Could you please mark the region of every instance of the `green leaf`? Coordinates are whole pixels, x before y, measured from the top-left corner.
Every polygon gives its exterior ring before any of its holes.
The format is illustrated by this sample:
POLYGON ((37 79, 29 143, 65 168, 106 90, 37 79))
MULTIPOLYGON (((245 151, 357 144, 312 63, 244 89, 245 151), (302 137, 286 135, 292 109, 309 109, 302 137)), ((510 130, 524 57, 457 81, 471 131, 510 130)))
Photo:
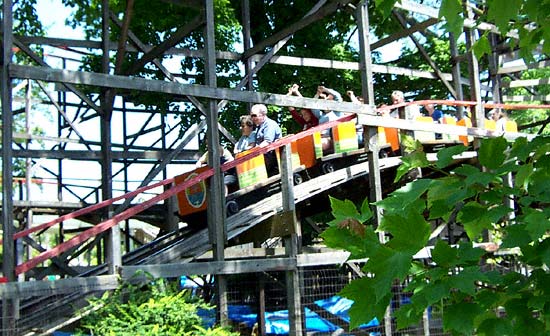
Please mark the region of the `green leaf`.
POLYGON ((487 172, 483 172, 479 171, 477 173, 469 175, 465 180, 466 185, 470 186, 471 185, 478 184, 476 185, 486 186, 490 183, 495 179, 495 174, 487 172))
POLYGON ((517 20, 518 16, 518 12, 522 5, 523 0, 507 0, 504 6, 500 0, 487 0, 487 9, 488 7, 487 17, 490 22, 494 22, 497 27, 502 35, 504 35, 509 31, 510 27, 510 22, 517 20))
MULTIPOLYGON (((510 152, 510 157, 515 157, 522 162, 526 162, 528 157, 529 157, 533 147, 533 142, 528 142, 527 138, 523 137, 519 138, 517 138, 512 145, 512 148, 510 152)), ((538 2, 540 0, 533 0, 538 2)))
POLYGON ((480 324, 477 329, 477 335, 482 336, 505 335, 513 335, 513 329, 511 321, 506 318, 489 318, 483 320, 480 324))
POLYGON ((349 311, 350 319, 350 329, 354 329, 358 327, 362 324, 370 321, 375 317, 382 321, 387 307, 390 303, 391 299, 391 286, 385 290, 385 295, 381 295, 380 299, 373 285, 374 280, 368 277, 364 277, 355 280, 348 284, 340 291, 339 295, 354 301, 352 306, 349 311))
POLYGON ((445 200, 438 199, 436 200, 431 201, 429 208, 430 211, 428 219, 431 220, 441 218, 446 221, 448 221, 448 219, 452 210, 452 205, 448 204, 445 200))
MULTIPOLYGON (((411 206, 412 204, 416 204, 416 202, 428 189, 432 181, 433 180, 427 179, 420 179, 408 183, 404 186, 390 194, 390 196, 376 203, 381 208, 391 212, 400 212, 405 208, 411 206)), ((422 209, 418 210, 422 212, 422 209)))
POLYGON ((455 146, 443 149, 438 152, 437 155, 438 160, 436 164, 437 168, 443 169, 453 163, 453 156, 461 154, 467 150, 467 147, 466 147, 462 145, 458 146, 455 146))
POLYGON ((412 254, 395 251, 388 248, 380 248, 367 262, 364 269, 374 275, 373 281, 372 285, 377 294, 377 301, 382 298, 391 287, 393 283, 396 279, 404 279, 408 273, 412 263, 412 254))
POLYGON ((478 156, 479 160, 482 165, 490 169, 495 169, 502 165, 506 157, 504 152, 508 146, 507 141, 502 137, 498 137, 496 138, 482 139, 480 149, 479 147, 478 156))
POLYGON ((523 218, 523 220, 526 225, 526 229, 529 233, 532 240, 537 240, 540 238, 550 230, 550 222, 546 215, 539 211, 529 211, 523 218))
POLYGON ((475 240, 482 232, 485 229, 491 228, 491 222, 487 215, 486 217, 487 208, 476 202, 469 202, 460 210, 456 220, 463 223, 466 232, 471 240, 475 240))
POLYGON ((426 153, 419 151, 414 151, 401 158, 402 164, 398 167, 396 176, 394 182, 398 181, 408 172, 414 169, 428 167, 431 163, 427 160, 426 153))
POLYGON ((340 228, 334 227, 329 227, 323 232, 322 232, 321 236, 324 240, 326 246, 337 249, 342 249, 347 251, 351 253, 350 258, 357 259, 363 258, 367 257, 363 238, 358 236, 351 231, 347 229, 340 228))
POLYGON ((463 242, 459 244, 458 253, 458 257, 461 265, 474 264, 478 264, 481 257, 486 253, 482 248, 473 247, 473 244, 470 242, 463 242))
MULTIPOLYGON (((426 286, 413 295, 412 301, 416 301, 416 300, 425 302, 425 306, 439 302, 448 296, 451 289, 445 278, 444 281, 439 280, 430 282, 426 286)), ((447 276, 448 272, 447 270, 445 276, 449 277, 447 276)))
POLYGON ((330 205, 331 203, 332 214, 335 219, 328 224, 334 226, 338 225, 342 221, 351 218, 356 218, 361 217, 354 203, 349 200, 342 201, 335 198, 329 195, 330 205))
POLYGON ((503 248, 507 248, 522 247, 527 245, 531 243, 531 239, 529 234, 524 225, 517 224, 509 226, 504 229, 505 235, 502 242, 501 247, 503 248))
POLYGON ((453 173, 467 177, 473 174, 476 174, 480 172, 480 169, 474 166, 467 164, 465 164, 461 166, 456 168, 452 171, 453 173))
POLYGON ((533 165, 531 163, 527 164, 521 165, 516 175, 515 174, 514 185, 517 188, 522 188, 526 190, 528 189, 529 182, 534 170, 533 165))
POLYGON ((430 234, 430 225, 425 220, 423 216, 417 212, 413 211, 408 211, 401 215, 395 214, 387 214, 383 216, 380 226, 380 230, 384 231, 391 234, 392 238, 388 241, 386 245, 395 250, 413 255, 423 248, 427 242, 430 234))
POLYGON ((489 189, 479 194, 479 200, 483 202, 486 202, 490 204, 498 204, 502 202, 504 195, 501 189, 489 189))
POLYGON ((423 309, 420 309, 413 304, 405 304, 398 307, 400 308, 393 313, 397 321, 397 329, 399 330, 418 323, 421 319, 423 315, 423 309))
POLYGON ((441 6, 438 15, 440 19, 445 18, 445 26, 448 31, 454 34, 455 38, 458 38, 461 34, 463 30, 463 23, 464 21, 462 7, 462 2, 459 0, 442 0, 441 6))
POLYGON ((477 292, 476 280, 481 282, 487 279, 486 278, 476 265, 473 267, 468 267, 464 268, 452 277, 450 277, 449 281, 449 285, 453 288, 457 289, 462 292, 472 296, 477 292))
POLYGON ((444 329, 447 331, 451 330, 459 334, 466 335, 471 335, 474 330, 474 319, 479 315, 483 313, 483 311, 477 303, 459 302, 444 307, 444 321, 443 319, 444 329))
POLYGON ((472 47, 475 57, 479 60, 481 60, 483 56, 487 55, 491 55, 492 51, 492 49, 489 41, 487 37, 487 33, 485 33, 474 43, 472 47))
POLYGON ((390 14, 395 4, 399 0, 375 0, 375 4, 377 9, 381 12, 384 19, 386 19, 390 14))
POLYGON ((448 268, 454 267, 458 261, 458 252, 457 248, 452 247, 448 244, 442 240, 438 240, 431 254, 433 260, 438 266, 448 268))
POLYGON ((361 213, 360 219, 359 221, 363 223, 372 218, 372 212, 370 203, 368 197, 364 199, 360 209, 361 213))
POLYGON ((488 310, 496 306, 501 305, 500 301, 506 294, 493 290, 487 289, 482 289, 477 293, 476 297, 476 301, 484 310, 488 310))

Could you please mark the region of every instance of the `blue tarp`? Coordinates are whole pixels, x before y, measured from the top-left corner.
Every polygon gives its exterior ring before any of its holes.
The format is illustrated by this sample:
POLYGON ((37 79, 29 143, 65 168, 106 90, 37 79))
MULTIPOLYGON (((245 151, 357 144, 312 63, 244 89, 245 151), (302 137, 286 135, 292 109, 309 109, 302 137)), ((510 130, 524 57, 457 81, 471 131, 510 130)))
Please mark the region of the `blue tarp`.
MULTIPOLYGON (((336 296, 327 299, 315 301, 315 304, 331 313, 348 324, 350 319, 348 313, 353 301, 336 296)), ((280 310, 278 311, 265 313, 266 327, 266 333, 273 335, 288 335, 289 331, 288 310, 280 310)), ((308 332, 333 332, 339 329, 338 326, 321 317, 316 313, 305 307, 305 318, 306 328, 308 332)), ((252 328, 257 321, 257 314, 253 312, 250 306, 246 305, 229 305, 229 309, 228 316, 233 322, 245 324, 248 328, 252 328)), ((199 315, 204 319, 213 324, 215 321, 214 311, 202 311, 199 315)), ((379 326, 379 321, 375 318, 369 322, 360 326, 360 328, 369 328, 379 326)))
MULTIPOLYGON (((276 335, 288 335, 289 331, 289 325, 288 310, 281 310, 279 311, 265 313, 266 327, 266 333, 276 335)), ((305 311, 306 328, 308 332, 328 332, 337 330, 338 327, 324 319, 314 312, 306 308, 305 311)), ((245 323, 251 329, 257 321, 257 314, 253 313, 248 314, 236 314, 232 316, 229 316, 231 320, 241 323, 245 323)))
MULTIPOLYGON (((328 311, 332 314, 337 316, 349 324, 350 320, 349 314, 349 310, 354 302, 348 299, 337 296, 334 296, 327 299, 315 301, 315 304, 328 311)), ((375 318, 365 324, 360 325, 360 328, 367 328, 375 326, 379 326, 379 321, 375 318)))

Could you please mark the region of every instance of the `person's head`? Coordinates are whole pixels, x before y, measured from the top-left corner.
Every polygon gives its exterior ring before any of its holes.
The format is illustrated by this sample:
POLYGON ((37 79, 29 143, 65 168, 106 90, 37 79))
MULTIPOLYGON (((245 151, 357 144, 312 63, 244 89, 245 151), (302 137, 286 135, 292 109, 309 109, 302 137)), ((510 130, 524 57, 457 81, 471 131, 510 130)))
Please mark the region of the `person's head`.
POLYGON ((311 110, 306 108, 302 108, 304 109, 300 109, 299 113, 306 122, 310 122, 312 120, 313 116, 313 114, 311 110))
POLYGON ((266 117, 267 113, 267 107, 263 104, 257 104, 253 105, 250 112, 250 116, 252 120, 255 125, 259 125, 263 123, 266 117))
POLYGON ((250 115, 244 115, 239 118, 240 123, 240 128, 243 135, 247 135, 251 134, 254 126, 254 124, 250 115))
POLYGON ((434 110, 435 109, 433 104, 428 104, 424 106, 426 107, 425 108, 428 113, 429 117, 430 116, 433 114, 434 110))
POLYGON ((497 120, 499 119, 498 112, 495 110, 491 110, 487 115, 487 119, 496 121, 497 120))
POLYGON ((334 100, 334 95, 329 92, 331 91, 327 90, 324 86, 318 86, 318 97, 319 99, 330 100, 334 100))
POLYGON ((404 95, 402 91, 396 90, 392 92, 391 96, 392 102, 395 106, 395 104, 403 103, 404 101, 404 95))

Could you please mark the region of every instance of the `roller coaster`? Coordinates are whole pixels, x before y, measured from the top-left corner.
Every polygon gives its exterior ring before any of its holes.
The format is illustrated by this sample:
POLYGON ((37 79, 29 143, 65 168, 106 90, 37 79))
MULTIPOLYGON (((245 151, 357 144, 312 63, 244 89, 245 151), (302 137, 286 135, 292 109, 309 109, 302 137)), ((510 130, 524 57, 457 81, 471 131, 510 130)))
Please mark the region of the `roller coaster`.
MULTIPOLYGON (((235 168, 239 181, 239 189, 226 196, 226 213, 227 239, 238 241, 246 232, 285 210, 282 205, 281 176, 267 177, 262 155, 272 150, 280 150, 280 158, 290 154, 290 167, 281 159, 281 172, 289 171, 294 187, 293 200, 294 204, 304 204, 325 192, 332 192, 350 182, 355 188, 369 182, 361 179, 370 174, 368 154, 372 149, 370 138, 364 143, 360 142, 356 132, 356 119, 361 120, 361 116, 349 115, 342 118, 281 139, 268 146, 255 148, 222 165, 220 174, 235 168), (334 142, 334 150, 330 153, 323 153, 320 149, 320 132, 330 128, 334 142)), ((196 261, 198 257, 211 249, 206 222, 206 209, 208 205, 206 194, 208 179, 216 173, 208 166, 144 187, 124 195, 79 210, 51 221, 17 233, 13 239, 21 239, 30 234, 44 230, 62 222, 105 207, 148 190, 162 186, 169 187, 166 191, 115 216, 42 253, 16 266, 16 273, 35 278, 41 274, 34 268, 50 258, 56 264, 56 258, 63 253, 79 246, 85 241, 98 235, 120 222, 143 211, 164 199, 174 196, 178 198, 178 214, 181 220, 188 224, 185 229, 165 235, 123 257, 122 278, 131 278, 135 271, 146 265, 196 261)), ((411 121, 375 116, 375 124, 366 126, 376 130, 375 145, 379 159, 378 172, 394 177, 392 173, 399 165, 403 149, 401 143, 402 131, 392 126, 405 125, 413 137, 434 151, 442 147, 460 144, 471 146, 474 136, 495 136, 494 124, 487 120, 484 129, 472 128, 467 118, 457 122, 450 118, 445 118, 440 126, 424 117, 411 121), (432 139, 435 130, 444 134, 441 140, 432 139)), ((40 304, 47 309, 35 310, 36 300, 23 304, 22 310, 30 311, 35 319, 40 314, 48 314, 49 310, 66 308, 67 304, 84 296, 84 292, 71 294, 63 300, 43 298, 40 304)), ((100 265, 79 276, 95 276, 108 273, 107 265, 100 265)), ((514 122, 509 121, 506 137, 520 136, 514 122)), ((458 161, 475 159, 475 150, 456 158, 458 161)), ((364 193, 369 187, 361 187, 364 193)), ((60 265, 61 270, 70 270, 60 265)))

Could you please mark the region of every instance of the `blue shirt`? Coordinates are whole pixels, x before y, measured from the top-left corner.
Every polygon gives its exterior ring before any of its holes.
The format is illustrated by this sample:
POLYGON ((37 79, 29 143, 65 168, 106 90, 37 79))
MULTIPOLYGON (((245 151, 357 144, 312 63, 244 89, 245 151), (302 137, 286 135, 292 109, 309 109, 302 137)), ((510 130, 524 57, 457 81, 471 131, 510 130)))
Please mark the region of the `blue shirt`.
POLYGON ((440 122, 440 121, 443 116, 443 114, 441 110, 437 109, 435 109, 432 114, 431 116, 434 121, 436 122, 440 122))
POLYGON ((238 153, 246 150, 250 148, 255 146, 256 142, 256 132, 254 131, 252 132, 248 136, 242 135, 241 137, 235 145, 234 152, 234 153, 238 153))
POLYGON ((265 141, 268 143, 271 143, 278 139, 282 137, 282 132, 280 126, 273 120, 265 116, 265 120, 255 129, 256 135, 256 144, 258 145, 265 141))

